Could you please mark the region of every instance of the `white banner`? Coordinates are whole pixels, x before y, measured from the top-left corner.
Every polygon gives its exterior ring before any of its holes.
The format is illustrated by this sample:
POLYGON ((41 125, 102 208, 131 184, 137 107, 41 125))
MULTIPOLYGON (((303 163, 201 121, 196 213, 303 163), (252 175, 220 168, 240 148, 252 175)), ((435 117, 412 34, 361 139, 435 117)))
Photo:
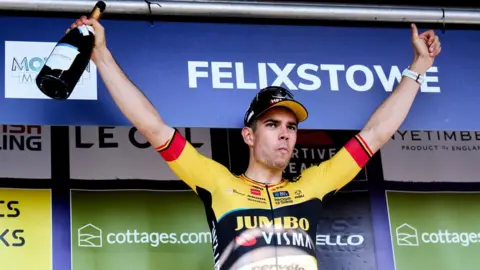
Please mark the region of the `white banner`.
MULTIPOLYGON (((40 91, 36 85, 35 79, 53 50, 57 42, 39 42, 17 41, 5 41, 5 98, 42 99, 50 99, 40 91)), ((82 75, 68 100, 97 100, 97 70, 93 61, 91 61, 82 75)))
MULTIPOLYGON (((131 127, 98 127, 86 126, 84 127, 70 127, 70 173, 72 179, 94 179, 101 180, 124 179, 169 180, 180 180, 173 173, 162 158, 156 151, 136 129, 131 127)), ((210 129, 204 128, 198 129, 178 129, 195 146, 200 153, 210 158, 212 157, 210 133, 210 129)))
POLYGON ((0 177, 9 178, 44 179, 51 179, 51 150, 50 127, 48 126, 3 125, 0 125, 0 177))
POLYGON ((390 142, 381 149, 381 155, 384 175, 384 179, 388 181, 440 182, 480 182, 480 131, 473 132, 465 131, 398 131, 394 136, 390 142))

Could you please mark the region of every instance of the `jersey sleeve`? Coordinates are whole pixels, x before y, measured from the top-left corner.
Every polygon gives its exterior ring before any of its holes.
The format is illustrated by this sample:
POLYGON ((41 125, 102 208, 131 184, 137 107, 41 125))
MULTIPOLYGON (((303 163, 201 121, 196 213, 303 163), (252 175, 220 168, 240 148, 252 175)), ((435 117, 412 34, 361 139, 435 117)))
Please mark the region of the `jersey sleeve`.
POLYGON ((216 186, 216 182, 219 178, 218 175, 223 173, 228 172, 227 168, 215 161, 201 154, 176 130, 173 135, 164 145, 156 148, 157 151, 166 162, 169 167, 174 173, 179 178, 197 193, 197 188, 199 187, 207 190, 213 192, 216 186))
POLYGON ((337 191, 353 180, 356 175, 358 174, 371 158, 374 155, 368 146, 358 133, 344 145, 333 157, 328 160, 323 162, 316 166, 312 166, 304 170, 301 174, 301 181, 315 192, 316 196, 321 199, 327 194, 333 191, 337 191))

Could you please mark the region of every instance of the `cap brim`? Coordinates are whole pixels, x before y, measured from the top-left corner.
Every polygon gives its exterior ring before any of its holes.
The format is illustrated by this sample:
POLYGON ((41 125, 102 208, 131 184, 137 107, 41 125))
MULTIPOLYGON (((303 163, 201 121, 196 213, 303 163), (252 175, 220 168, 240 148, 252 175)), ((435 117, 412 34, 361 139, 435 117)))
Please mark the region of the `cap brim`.
POLYGON ((302 122, 306 120, 308 116, 308 112, 304 106, 300 103, 296 101, 292 100, 284 100, 286 101, 281 101, 270 106, 267 110, 272 108, 275 107, 285 107, 289 109, 295 114, 298 121, 298 122, 302 122))

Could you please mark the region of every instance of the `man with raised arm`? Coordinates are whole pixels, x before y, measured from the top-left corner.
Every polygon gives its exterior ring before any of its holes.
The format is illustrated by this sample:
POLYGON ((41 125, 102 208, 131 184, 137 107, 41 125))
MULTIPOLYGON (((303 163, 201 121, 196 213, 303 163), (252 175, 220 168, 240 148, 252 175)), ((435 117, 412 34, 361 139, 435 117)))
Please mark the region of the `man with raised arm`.
POLYGON ((336 192, 352 180, 380 148, 387 143, 403 122, 409 111, 423 81, 425 72, 431 67, 435 58, 441 51, 440 40, 432 30, 419 34, 415 25, 411 24, 411 41, 414 48, 411 65, 403 71, 401 81, 393 92, 373 114, 361 131, 355 136, 332 158, 318 165, 307 168, 296 179, 284 179, 282 175, 292 155, 297 137, 298 124, 307 119, 308 114, 303 105, 293 99, 289 91, 280 87, 268 87, 259 91, 253 99, 244 117, 243 139, 250 149, 250 157, 247 170, 241 176, 234 175, 224 166, 202 155, 177 131, 164 122, 156 110, 140 90, 136 88, 116 63, 106 44, 104 29, 97 21, 81 17, 72 24, 72 28, 85 24, 92 25, 95 31, 96 41, 92 58, 115 103, 128 119, 156 149, 176 175, 192 188, 204 203, 207 218, 212 235, 213 259, 214 269, 286 269, 307 270, 318 269, 315 251, 316 226, 323 198, 328 194, 336 192))

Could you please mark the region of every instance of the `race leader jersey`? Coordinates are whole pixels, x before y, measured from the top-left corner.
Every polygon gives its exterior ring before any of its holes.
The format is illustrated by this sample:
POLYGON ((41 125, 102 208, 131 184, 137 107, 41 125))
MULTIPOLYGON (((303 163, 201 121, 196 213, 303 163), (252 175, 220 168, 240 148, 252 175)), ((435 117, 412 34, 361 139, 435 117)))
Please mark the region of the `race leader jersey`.
POLYGON ((166 161, 175 174, 193 189, 203 202, 211 233, 214 258, 214 269, 262 270, 267 269, 307 270, 318 269, 315 253, 316 230, 323 197, 327 194, 341 188, 355 177, 373 154, 360 136, 356 135, 329 160, 306 169, 293 182, 284 180, 277 184, 267 185, 257 182, 243 175, 237 176, 231 173, 227 168, 215 161, 200 154, 177 130, 171 139, 157 150, 166 161))

